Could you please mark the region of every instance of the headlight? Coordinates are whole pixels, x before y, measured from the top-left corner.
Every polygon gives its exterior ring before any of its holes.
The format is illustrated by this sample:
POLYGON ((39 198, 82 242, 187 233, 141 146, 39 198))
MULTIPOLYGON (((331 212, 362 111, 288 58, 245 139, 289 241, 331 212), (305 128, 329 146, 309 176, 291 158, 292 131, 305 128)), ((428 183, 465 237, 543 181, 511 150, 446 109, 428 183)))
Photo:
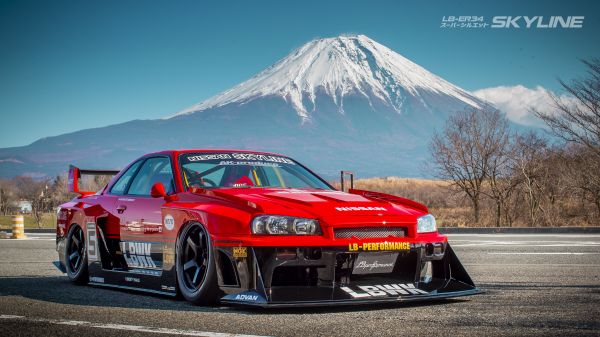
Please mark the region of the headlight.
POLYGON ((321 233, 320 227, 318 221, 314 219, 310 219, 273 215, 261 215, 253 219, 252 224, 252 233, 255 234, 289 235, 313 235, 321 233))
POLYGON ((417 233, 421 233, 434 232, 437 230, 436 221, 434 216, 430 214, 429 214, 422 216, 417 219, 417 233))

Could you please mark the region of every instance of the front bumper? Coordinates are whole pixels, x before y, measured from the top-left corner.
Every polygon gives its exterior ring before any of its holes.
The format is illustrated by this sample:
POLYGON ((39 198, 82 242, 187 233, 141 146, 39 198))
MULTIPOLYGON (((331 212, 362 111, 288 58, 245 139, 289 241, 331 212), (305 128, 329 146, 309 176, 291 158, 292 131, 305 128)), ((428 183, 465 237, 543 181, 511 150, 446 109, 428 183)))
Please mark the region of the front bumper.
POLYGON ((339 247, 287 247, 283 248, 263 247, 248 247, 246 256, 240 257, 239 250, 236 257, 232 248, 219 247, 218 262, 219 282, 225 294, 220 303, 264 307, 317 306, 347 305, 377 303, 425 301, 472 295, 482 292, 475 285, 449 245, 444 242, 434 244, 411 244, 409 249, 398 251, 352 251, 339 247))

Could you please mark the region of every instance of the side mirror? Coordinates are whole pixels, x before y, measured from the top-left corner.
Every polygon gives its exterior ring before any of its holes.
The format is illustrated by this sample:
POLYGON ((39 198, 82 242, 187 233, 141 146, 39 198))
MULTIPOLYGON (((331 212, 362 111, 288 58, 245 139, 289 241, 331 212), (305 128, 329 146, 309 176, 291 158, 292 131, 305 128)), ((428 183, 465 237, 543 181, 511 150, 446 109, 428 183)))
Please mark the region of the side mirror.
POLYGON ((161 182, 157 182, 151 186, 151 196, 154 198, 163 198, 167 196, 167 194, 164 186, 161 182))

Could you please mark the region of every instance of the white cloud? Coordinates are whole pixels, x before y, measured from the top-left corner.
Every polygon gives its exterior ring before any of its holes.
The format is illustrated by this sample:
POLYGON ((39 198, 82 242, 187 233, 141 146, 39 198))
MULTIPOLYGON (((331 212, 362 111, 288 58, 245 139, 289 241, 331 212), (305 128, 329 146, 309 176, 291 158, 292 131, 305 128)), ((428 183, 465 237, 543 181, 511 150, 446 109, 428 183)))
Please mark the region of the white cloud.
MULTIPOLYGON (((535 126, 540 127, 545 124, 530 111, 533 109, 544 111, 550 111, 555 110, 552 99, 549 95, 550 91, 540 86, 530 89, 520 84, 515 86, 501 86, 482 89, 472 92, 477 97, 486 100, 494 105, 506 114, 508 119, 516 123, 529 126, 535 126)), ((560 95, 559 98, 568 101, 573 101, 572 97, 565 95, 560 95)))

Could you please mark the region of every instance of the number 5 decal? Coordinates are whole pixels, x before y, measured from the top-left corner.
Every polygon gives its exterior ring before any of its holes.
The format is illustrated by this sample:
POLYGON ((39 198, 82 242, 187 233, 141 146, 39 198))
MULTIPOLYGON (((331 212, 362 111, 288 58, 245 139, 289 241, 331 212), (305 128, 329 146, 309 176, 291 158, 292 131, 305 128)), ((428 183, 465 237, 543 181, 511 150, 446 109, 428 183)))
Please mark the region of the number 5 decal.
POLYGON ((97 241, 96 226, 95 222, 88 222, 86 225, 86 237, 88 245, 87 244, 88 258, 89 263, 93 261, 98 261, 98 248, 97 241))

